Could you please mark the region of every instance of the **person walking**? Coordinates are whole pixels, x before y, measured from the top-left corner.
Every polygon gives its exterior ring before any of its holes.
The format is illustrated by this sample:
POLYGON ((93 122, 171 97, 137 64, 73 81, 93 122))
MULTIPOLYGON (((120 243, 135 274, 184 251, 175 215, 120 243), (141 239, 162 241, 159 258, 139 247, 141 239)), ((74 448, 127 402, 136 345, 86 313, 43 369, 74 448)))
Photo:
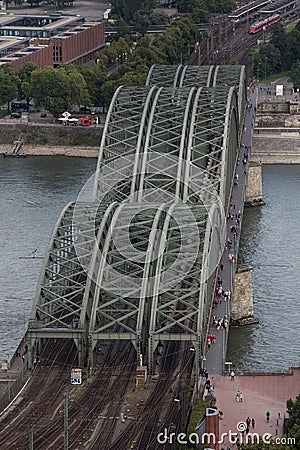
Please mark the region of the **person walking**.
POLYGON ((240 400, 238 401, 243 402, 243 394, 244 393, 240 392, 240 400))
POLYGON ((256 427, 255 426, 255 420, 253 417, 251 420, 252 428, 256 427))
POLYGON ((231 371, 230 376, 231 381, 234 381, 235 375, 234 371, 231 371))

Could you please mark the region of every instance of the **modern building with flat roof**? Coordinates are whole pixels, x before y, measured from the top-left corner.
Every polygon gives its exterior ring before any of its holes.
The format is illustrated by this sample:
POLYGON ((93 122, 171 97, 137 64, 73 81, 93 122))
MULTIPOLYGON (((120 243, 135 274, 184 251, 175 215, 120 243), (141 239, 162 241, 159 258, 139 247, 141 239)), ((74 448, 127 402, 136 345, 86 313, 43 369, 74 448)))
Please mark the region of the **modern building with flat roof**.
POLYGON ((47 15, 21 16, 3 13, 5 14, 0 14, 0 64, 11 63, 14 68, 18 69, 26 62, 30 61, 36 63, 41 69, 50 66, 56 67, 61 64, 78 63, 84 63, 92 60, 96 52, 100 50, 105 44, 105 27, 104 22, 86 22, 83 16, 65 16, 54 14, 47 15))

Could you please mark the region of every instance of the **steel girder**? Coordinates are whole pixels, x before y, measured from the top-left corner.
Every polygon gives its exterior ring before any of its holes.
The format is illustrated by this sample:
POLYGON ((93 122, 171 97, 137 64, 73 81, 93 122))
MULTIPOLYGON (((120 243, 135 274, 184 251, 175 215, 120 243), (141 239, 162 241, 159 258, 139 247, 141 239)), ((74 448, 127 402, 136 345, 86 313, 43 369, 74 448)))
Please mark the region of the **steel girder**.
MULTIPOLYGON (((160 88, 145 95, 147 105, 142 114, 145 118, 141 127, 137 128, 139 135, 135 141, 140 143, 134 156, 134 146, 119 156, 126 156, 125 165, 116 166, 117 160, 115 156, 103 157, 98 176, 96 198, 98 202, 103 196, 103 188, 110 189, 109 197, 118 204, 123 203, 109 219, 109 234, 101 237, 105 243, 100 246, 106 250, 100 267, 93 271, 98 274, 96 285, 92 286, 93 310, 89 331, 92 351, 99 339, 131 339, 138 353, 145 350, 145 336, 149 337, 149 360, 153 369, 153 352, 160 340, 169 339, 182 340, 190 338, 193 333, 186 333, 188 321, 179 320, 177 328, 183 332, 172 333, 173 321, 166 327, 154 328, 159 323, 155 319, 165 307, 163 298, 173 297, 174 293, 167 293, 164 297, 156 296, 152 301, 150 326, 146 326, 149 321, 149 294, 148 275, 154 268, 150 265, 142 267, 130 259, 129 244, 124 241, 121 254, 126 253, 129 262, 124 261, 112 244, 122 229, 129 228, 132 211, 142 212, 148 203, 151 210, 153 202, 164 202, 169 205, 181 201, 189 205, 205 204, 209 210, 216 202, 216 197, 220 196, 224 206, 228 195, 238 144, 238 111, 236 95, 233 88, 160 88), (125 272, 140 274, 140 280, 137 286, 123 285, 125 272), (116 182, 118 186, 131 186, 127 192, 113 189, 116 182), (105 275, 113 266, 113 274, 105 280, 105 275), (121 182, 117 180, 117 175, 121 177, 121 182), (118 290, 113 293, 112 286, 118 290)), ((207 300, 212 292, 213 274, 203 284, 197 310, 201 318, 193 321, 198 324, 194 332, 192 340, 198 340, 198 350, 204 323, 207 317, 205 308, 199 309, 199 304, 208 304, 207 300)), ((203 240, 210 246, 205 253, 206 264, 210 267, 216 263, 223 240, 217 236, 216 230, 222 221, 218 218, 213 220, 219 225, 206 231, 208 238, 203 240)), ((148 253, 153 251, 152 247, 148 248, 149 231, 152 226, 154 233, 164 213, 162 209, 152 210, 151 219, 144 219, 145 230, 141 239, 141 228, 137 233, 141 244, 148 253)), ((194 267, 191 278, 201 280, 201 264, 194 267)), ((169 298, 166 302, 166 308, 170 308, 171 302, 169 298)))
POLYGON ((108 113, 103 133, 95 178, 94 193, 94 198, 99 202, 109 204, 113 201, 120 202, 128 197, 128 195, 132 190, 132 186, 135 182, 133 174, 135 165, 138 164, 138 157, 140 150, 144 146, 151 109, 157 95, 159 88, 155 86, 150 88, 144 87, 120 87, 116 92, 112 100, 108 113), (113 185, 114 187, 113 191, 110 190, 113 185))
POLYGON ((78 349, 81 360, 86 336, 87 305, 83 301, 87 278, 87 272, 86 267, 90 266, 94 242, 95 227, 97 228, 101 220, 101 208, 91 202, 85 203, 76 203, 76 222, 74 218, 75 203, 68 204, 62 212, 57 222, 48 245, 38 283, 35 297, 29 322, 28 335, 31 342, 30 352, 36 340, 44 338, 68 338, 73 339, 78 349), (88 266, 82 265, 83 260, 88 266))
MULTIPOLYGON (((190 340, 194 343, 198 358, 207 317, 207 309, 212 291, 214 272, 223 240, 220 202, 224 207, 227 200, 238 146, 239 114, 237 95, 229 86, 207 87, 212 81, 213 67, 164 67, 162 78, 160 66, 154 66, 148 75, 149 85, 155 77, 168 87, 148 86, 141 88, 120 87, 115 94, 108 113, 101 144, 93 195, 90 202, 78 202, 65 208, 57 224, 48 247, 33 308, 29 330, 32 341, 41 337, 72 337, 82 355, 87 342, 91 363, 93 349, 99 339, 127 339, 132 341, 138 353, 148 353, 150 367, 154 369, 154 352, 159 342, 165 340, 190 340), (182 246, 177 218, 184 228, 185 208, 191 213, 201 240, 195 261, 177 285, 165 283, 164 275, 182 246), (196 83, 203 83, 203 87, 190 86, 193 76, 196 83), (123 235, 126 229, 130 238, 123 235), (145 259, 139 257, 144 251, 145 259)), ((183 266, 189 262, 195 234, 190 233, 190 243, 186 238, 183 266)), ((240 68, 239 96, 243 94, 243 76, 240 68)), ((178 265, 172 278, 177 280, 178 265)), ((237 87, 237 71, 233 81, 237 87)))
POLYGON ((214 70, 214 66, 209 65, 207 66, 185 66, 182 72, 180 83, 179 87, 186 86, 208 87, 212 86, 214 70))
POLYGON ((169 86, 180 87, 185 86, 208 87, 214 87, 218 88, 227 87, 235 87, 237 91, 238 97, 239 114, 240 124, 242 123, 247 96, 246 73, 245 66, 241 65, 213 66, 214 65, 206 66, 176 66, 154 65, 150 69, 145 86, 151 86, 155 85, 160 86, 169 86))
POLYGON ((146 82, 146 86, 151 86, 156 85, 154 86, 171 87, 177 87, 180 85, 180 81, 184 67, 183 65, 175 66, 177 65, 154 65, 150 68, 146 82))
MULTIPOLYGON (((123 89, 119 91, 122 97, 115 96, 114 103, 118 105, 123 102, 127 106, 121 109, 125 117, 142 117, 140 126, 134 124, 135 138, 132 123, 127 120, 120 120, 120 115, 109 115, 108 120, 111 124, 118 119, 118 124, 111 127, 106 126, 106 133, 102 141, 95 186, 95 200, 109 204, 112 200, 120 203, 127 200, 130 194, 130 201, 166 201, 165 192, 173 192, 177 198, 186 200, 191 196, 191 192, 196 190, 195 177, 200 175, 193 175, 186 162, 191 163, 202 171, 203 176, 208 183, 207 190, 215 189, 221 196, 224 204, 229 193, 229 187, 238 145, 238 111, 236 94, 229 87, 219 88, 163 88, 157 89, 139 88, 135 96, 135 88, 126 88, 126 96, 123 89), (141 104, 136 107, 136 102, 126 102, 127 98, 138 98, 138 93, 145 102, 144 109, 141 104), (133 144, 129 146, 123 139, 129 134, 133 144), (106 144, 109 150, 105 152, 106 144), (192 189, 187 187, 192 183, 192 189)), ((200 183, 205 190, 204 180, 196 179, 196 183, 200 183)))
POLYGON ((238 101, 239 121, 241 127, 241 123, 242 125, 245 110, 245 106, 247 98, 247 92, 246 73, 245 66, 241 65, 233 65, 231 66, 216 66, 214 77, 213 86, 216 87, 222 86, 235 87, 238 97, 238 101))
POLYGON ((98 258, 97 277, 89 284, 89 297, 93 298, 89 330, 90 356, 99 340, 132 340, 138 355, 142 354, 147 357, 150 369, 155 370, 154 353, 159 341, 191 341, 200 353, 201 339, 207 318, 209 301, 213 284, 208 282, 209 278, 213 278, 215 268, 218 262, 219 252, 224 238, 214 232, 221 229, 221 211, 213 207, 208 212, 203 204, 188 206, 184 203, 168 203, 125 203, 111 208, 111 214, 107 214, 100 226, 96 245, 102 255, 98 258))
POLYGON ((212 86, 214 70, 214 66, 186 66, 178 65, 180 66, 160 65, 154 65, 150 68, 146 83, 146 86, 179 87, 185 86, 196 87, 207 87, 212 86))

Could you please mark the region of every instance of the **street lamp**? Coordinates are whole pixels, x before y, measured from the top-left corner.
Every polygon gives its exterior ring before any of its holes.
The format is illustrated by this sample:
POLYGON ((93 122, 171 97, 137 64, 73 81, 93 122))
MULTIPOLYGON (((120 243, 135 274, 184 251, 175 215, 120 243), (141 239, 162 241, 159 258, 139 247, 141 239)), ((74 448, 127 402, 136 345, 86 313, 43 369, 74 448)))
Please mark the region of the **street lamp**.
POLYGON ((267 64, 266 66, 267 62, 267 57, 264 58, 265 68, 265 80, 267 77, 267 64))
POLYGON ((195 45, 195 52, 198 52, 197 61, 197 65, 200 65, 201 55, 201 45, 199 41, 197 41, 195 45))
POLYGON ((259 82, 259 74, 260 70, 259 65, 260 67, 260 63, 258 63, 257 66, 257 82, 259 82))

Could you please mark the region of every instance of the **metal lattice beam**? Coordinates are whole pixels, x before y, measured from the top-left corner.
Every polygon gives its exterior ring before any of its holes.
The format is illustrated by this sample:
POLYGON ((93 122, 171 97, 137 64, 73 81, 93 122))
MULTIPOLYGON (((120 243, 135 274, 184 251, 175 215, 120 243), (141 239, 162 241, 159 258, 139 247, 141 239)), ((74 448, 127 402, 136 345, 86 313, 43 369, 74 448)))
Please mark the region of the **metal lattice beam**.
POLYGON ((146 87, 121 87, 116 91, 109 109, 101 143, 93 194, 90 199, 68 205, 59 218, 48 247, 34 302, 28 335, 32 341, 44 337, 73 338, 82 357, 86 345, 91 365, 93 352, 98 340, 115 339, 131 340, 138 353, 146 356, 152 371, 155 367, 155 352, 160 340, 189 341, 194 343, 198 361, 211 298, 216 267, 224 240, 224 208, 227 202, 238 148, 238 139, 246 97, 244 68, 239 66, 186 66, 156 66, 150 69, 146 87))

